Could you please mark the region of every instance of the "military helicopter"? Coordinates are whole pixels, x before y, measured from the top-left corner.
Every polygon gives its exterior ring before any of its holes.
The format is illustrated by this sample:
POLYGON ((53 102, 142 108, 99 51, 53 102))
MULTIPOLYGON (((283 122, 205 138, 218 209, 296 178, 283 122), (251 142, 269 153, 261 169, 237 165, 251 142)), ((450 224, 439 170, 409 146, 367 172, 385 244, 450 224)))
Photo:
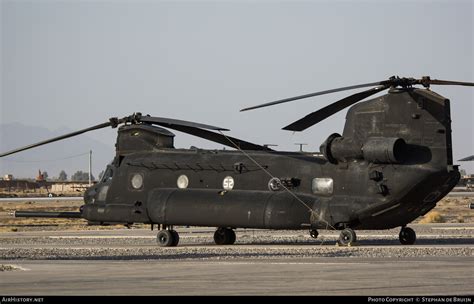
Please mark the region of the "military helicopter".
POLYGON ((100 224, 121 223, 128 225, 135 223, 158 225, 157 243, 161 246, 177 246, 180 235, 173 229, 176 225, 218 227, 213 236, 216 244, 232 244, 236 241, 235 228, 248 228, 309 230, 311 236, 317 238, 319 229, 341 230, 338 243, 345 247, 357 241, 355 230, 401 228, 399 238, 402 245, 415 244, 417 233, 406 225, 431 210, 457 183, 460 177, 458 166, 453 165, 450 104, 449 100, 430 90, 430 85, 451 85, 474 86, 474 83, 440 80, 424 77, 420 79, 392 77, 387 80, 345 87, 298 96, 243 109, 244 111, 341 91, 372 87, 337 101, 294 122, 282 129, 301 132, 349 106, 343 134, 330 134, 320 147, 320 153, 274 151, 268 147, 228 136, 222 131, 229 131, 220 127, 192 122, 144 115, 137 113, 121 118, 112 118, 101 124, 4 153, 1 157, 106 127, 118 128, 115 157, 107 167, 101 180, 85 192, 83 205, 78 212, 41 213, 29 212, 16 212, 17 217, 43 216, 83 218, 90 222, 100 224), (236 150, 175 149, 173 144, 174 134, 166 129, 172 129, 228 146, 236 150), (369 100, 361 100, 388 89, 388 94, 369 100), (425 88, 414 88, 418 84, 425 88))

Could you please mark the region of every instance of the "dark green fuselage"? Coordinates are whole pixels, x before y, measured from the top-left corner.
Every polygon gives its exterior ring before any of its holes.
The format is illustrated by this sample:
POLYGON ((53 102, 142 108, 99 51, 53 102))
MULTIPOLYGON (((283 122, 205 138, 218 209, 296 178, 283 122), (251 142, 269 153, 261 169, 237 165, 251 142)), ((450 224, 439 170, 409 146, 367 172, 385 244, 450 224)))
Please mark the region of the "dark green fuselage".
POLYGON ((242 228, 294 229, 321 228, 386 229, 405 225, 432 209, 459 181, 459 172, 452 162, 450 101, 426 89, 402 89, 352 106, 348 112, 342 137, 328 141, 323 154, 268 151, 244 151, 185 149, 173 149, 172 135, 161 129, 153 133, 152 126, 128 125, 120 129, 117 147, 117 154, 103 180, 86 192, 83 217, 93 222, 150 223, 172 225, 208 226, 242 228), (273 177, 281 181, 273 191, 268 184, 273 177), (178 179, 187 179, 187 187, 178 188, 178 179), (132 181, 138 174, 142 182, 134 185, 132 181), (232 190, 226 177, 232 177, 232 190))

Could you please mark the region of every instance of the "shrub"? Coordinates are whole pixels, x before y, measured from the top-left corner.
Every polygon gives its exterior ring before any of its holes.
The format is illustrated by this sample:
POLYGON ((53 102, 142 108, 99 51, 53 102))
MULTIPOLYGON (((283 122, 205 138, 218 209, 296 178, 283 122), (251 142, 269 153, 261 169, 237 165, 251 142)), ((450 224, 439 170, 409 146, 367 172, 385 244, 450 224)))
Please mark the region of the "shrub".
POLYGON ((428 213, 424 216, 424 217, 420 222, 421 224, 436 223, 444 223, 445 221, 444 217, 437 211, 432 211, 428 213))

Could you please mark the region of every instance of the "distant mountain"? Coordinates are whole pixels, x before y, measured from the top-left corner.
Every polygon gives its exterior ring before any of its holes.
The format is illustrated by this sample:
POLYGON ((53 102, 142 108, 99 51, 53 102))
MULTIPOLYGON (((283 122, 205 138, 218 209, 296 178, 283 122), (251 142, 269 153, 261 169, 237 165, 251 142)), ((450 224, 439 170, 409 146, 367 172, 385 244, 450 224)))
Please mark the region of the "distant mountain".
MULTIPOLYGON (((69 177, 79 170, 88 172, 88 151, 92 149, 92 173, 97 178, 99 174, 112 159, 114 155, 114 146, 105 144, 84 134, 75 137, 25 151, 13 155, 0 158, 0 175, 11 174, 15 177, 35 177, 39 170, 48 172, 49 177, 58 177, 60 170, 65 170, 69 177)), ((20 147, 67 133, 74 131, 66 128, 52 131, 46 128, 34 126, 29 126, 18 123, 10 123, 6 124, 0 124, 0 152, 5 152, 20 147)))

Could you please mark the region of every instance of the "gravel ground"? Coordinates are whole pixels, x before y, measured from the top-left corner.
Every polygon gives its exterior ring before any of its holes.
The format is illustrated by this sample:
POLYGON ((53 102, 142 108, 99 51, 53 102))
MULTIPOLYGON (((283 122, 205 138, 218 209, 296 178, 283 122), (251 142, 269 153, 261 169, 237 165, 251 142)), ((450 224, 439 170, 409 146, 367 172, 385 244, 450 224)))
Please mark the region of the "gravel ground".
POLYGON ((388 258, 439 257, 474 257, 474 249, 462 247, 447 247, 439 248, 411 247, 387 248, 382 247, 374 248, 360 247, 338 248, 312 246, 307 248, 271 247, 260 248, 224 247, 214 248, 206 247, 156 248, 33 248, 29 249, 21 248, 12 249, 0 248, 0 258, 11 260, 19 259, 46 260, 152 260, 175 259, 224 260, 248 258, 255 259, 330 257, 388 258))
POLYGON ((399 258, 422 257, 474 257, 474 224, 439 224, 435 225, 412 225, 418 236, 416 246, 400 246, 398 239, 398 229, 375 231, 358 231, 358 243, 350 247, 339 247, 335 245, 339 232, 331 231, 321 231, 319 239, 311 239, 306 231, 237 230, 237 241, 235 245, 227 246, 217 246, 212 241, 213 228, 176 228, 180 235, 179 247, 166 248, 158 247, 155 240, 156 231, 140 229, 105 231, 79 231, 20 233, 0 233, 0 260, 32 259, 73 260, 148 260, 171 259, 223 260, 249 258, 257 259, 326 257, 383 258, 392 257, 399 258))

